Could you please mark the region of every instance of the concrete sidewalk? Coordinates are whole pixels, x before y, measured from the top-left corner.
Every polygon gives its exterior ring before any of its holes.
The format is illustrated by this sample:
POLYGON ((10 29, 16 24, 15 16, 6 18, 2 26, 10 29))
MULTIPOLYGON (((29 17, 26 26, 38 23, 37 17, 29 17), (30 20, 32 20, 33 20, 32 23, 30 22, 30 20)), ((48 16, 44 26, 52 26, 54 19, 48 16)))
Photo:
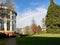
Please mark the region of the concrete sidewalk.
POLYGON ((17 45, 16 40, 15 38, 10 38, 9 41, 4 45, 17 45))

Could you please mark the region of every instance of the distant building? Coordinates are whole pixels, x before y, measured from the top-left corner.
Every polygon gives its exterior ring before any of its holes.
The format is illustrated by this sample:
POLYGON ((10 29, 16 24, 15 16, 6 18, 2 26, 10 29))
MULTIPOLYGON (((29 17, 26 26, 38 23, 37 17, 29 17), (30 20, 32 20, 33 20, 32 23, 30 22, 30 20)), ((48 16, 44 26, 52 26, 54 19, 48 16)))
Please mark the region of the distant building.
POLYGON ((42 22, 42 32, 46 32, 46 30, 45 19, 43 17, 42 22))
POLYGON ((16 29, 16 19, 17 13, 14 11, 15 10, 10 7, 12 6, 8 7, 7 5, 4 4, 6 3, 1 3, 0 6, 0 32, 2 33, 6 33, 4 34, 11 36, 9 35, 13 35, 16 29))

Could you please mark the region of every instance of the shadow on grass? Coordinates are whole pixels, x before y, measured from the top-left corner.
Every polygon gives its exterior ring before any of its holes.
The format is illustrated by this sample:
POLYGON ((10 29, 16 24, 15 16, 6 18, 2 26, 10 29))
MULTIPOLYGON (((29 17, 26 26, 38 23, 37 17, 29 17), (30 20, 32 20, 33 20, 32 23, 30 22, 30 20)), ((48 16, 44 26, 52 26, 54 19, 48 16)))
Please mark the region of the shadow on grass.
POLYGON ((54 37, 20 37, 22 38, 17 38, 17 44, 20 45, 60 45, 60 38, 54 37))

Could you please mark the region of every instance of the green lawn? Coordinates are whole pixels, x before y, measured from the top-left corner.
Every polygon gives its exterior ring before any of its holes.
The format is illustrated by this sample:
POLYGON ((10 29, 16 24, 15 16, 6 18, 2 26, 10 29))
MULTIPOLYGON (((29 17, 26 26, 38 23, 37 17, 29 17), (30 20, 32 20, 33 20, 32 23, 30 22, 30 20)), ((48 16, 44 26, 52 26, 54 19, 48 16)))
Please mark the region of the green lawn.
POLYGON ((33 37, 60 37, 60 34, 35 34, 37 35, 33 35, 33 37))
POLYGON ((7 41, 9 39, 0 39, 0 45, 4 45, 7 41))
POLYGON ((20 45, 60 45, 60 34, 41 34, 37 35, 29 36, 25 37, 17 38, 17 44, 20 45))

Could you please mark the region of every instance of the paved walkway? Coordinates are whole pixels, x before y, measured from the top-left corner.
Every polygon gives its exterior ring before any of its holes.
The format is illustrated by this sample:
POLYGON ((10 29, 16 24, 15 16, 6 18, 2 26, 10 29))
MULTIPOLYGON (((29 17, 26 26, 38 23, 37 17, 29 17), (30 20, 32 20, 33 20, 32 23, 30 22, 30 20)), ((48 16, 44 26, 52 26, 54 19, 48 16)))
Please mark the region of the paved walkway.
POLYGON ((9 41, 4 45, 17 45, 16 40, 15 38, 10 38, 9 41))

